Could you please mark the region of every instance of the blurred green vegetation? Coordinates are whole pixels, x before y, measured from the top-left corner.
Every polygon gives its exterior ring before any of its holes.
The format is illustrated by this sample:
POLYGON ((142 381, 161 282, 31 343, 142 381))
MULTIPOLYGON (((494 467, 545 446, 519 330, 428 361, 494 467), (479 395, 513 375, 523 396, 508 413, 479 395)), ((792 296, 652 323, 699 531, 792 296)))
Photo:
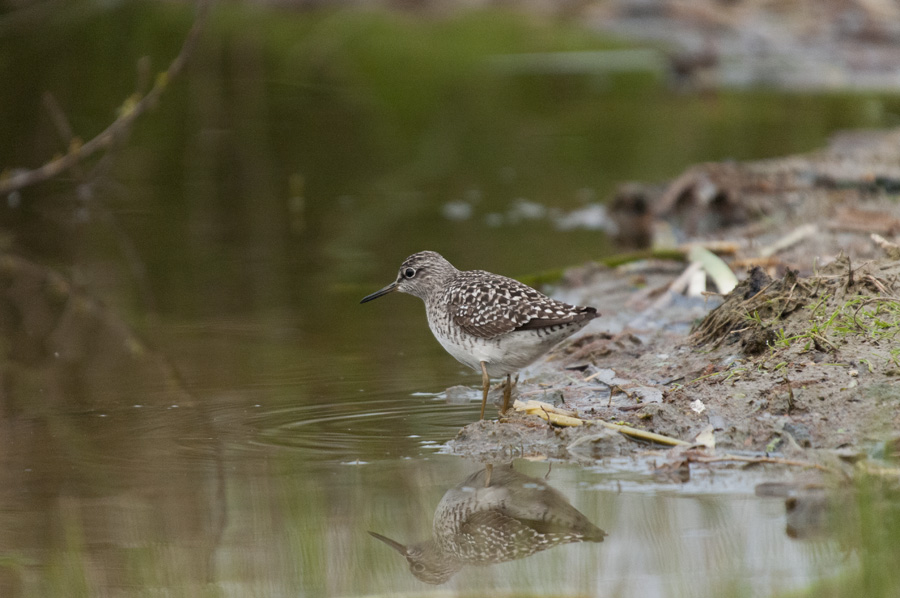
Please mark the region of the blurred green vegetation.
MULTIPOLYGON (((166 91, 157 108, 140 118, 131 138, 111 153, 101 177, 89 178, 93 161, 49 184, 23 190, 18 201, 0 202, 0 245, 62 270, 144 333, 150 328, 149 310, 178 327, 225 320, 260 333, 254 350, 236 356, 232 329, 199 347, 180 336, 170 349, 183 362, 232 384, 253 372, 274 376, 290 363, 309 364, 311 393, 289 399, 301 403, 336 390, 327 383, 350 367, 363 380, 378 378, 410 388, 433 388, 437 380, 458 379, 459 368, 432 339, 412 298, 390 298, 354 313, 359 298, 390 281, 404 256, 425 248, 439 250, 462 269, 481 268, 515 276, 555 269, 618 251, 599 230, 558 231, 549 215, 607 199, 625 180, 662 181, 698 161, 764 158, 819 148, 836 129, 897 124, 900 98, 874 94, 787 94, 771 90, 675 92, 656 64, 638 64, 632 72, 512 70, 497 67, 496 57, 543 53, 620 51, 631 47, 571 23, 543 20, 499 8, 426 16, 379 9, 305 12, 217 2, 188 68, 166 91), (517 206, 527 201, 544 212, 537 220, 513 216, 517 206), (443 213, 448 201, 463 205, 471 215, 455 221, 443 213), (189 361, 196 354, 208 358, 213 344, 221 367, 189 361), (75 186, 88 181, 89 193, 75 186)), ((62 3, 36 17, 0 21, 0 119, 7 126, 0 147, 0 169, 37 166, 65 148, 43 106, 42 93, 51 92, 81 138, 88 139, 105 128, 137 85, 139 59, 149 56, 152 76, 174 58, 195 16, 190 4, 154 2, 99 3, 82 0, 62 3)))
MULTIPOLYGON (((8 482, 2 510, 18 529, 0 549, 0 586, 23 596, 87 596, 106 584, 126 595, 212 596, 228 593, 206 580, 207 555, 222 539, 216 506, 227 497, 235 513, 216 568, 236 587, 252 573, 254 587, 271 589, 273 569, 291 587, 324 595, 338 576, 324 566, 356 559, 371 571, 339 589, 366 591, 371 580, 390 578, 397 556, 348 536, 347 521, 397 520, 393 500, 422 501, 403 536, 425 529, 444 488, 431 479, 422 493, 413 474, 356 471, 330 463, 340 473, 310 473, 317 455, 255 446, 265 429, 247 413, 310 406, 334 406, 356 414, 367 408, 353 404, 376 391, 406 401, 413 390, 437 390, 463 380, 458 365, 433 341, 410 297, 377 305, 365 316, 350 312, 363 295, 390 281, 401 258, 424 247, 443 251, 463 268, 481 267, 513 275, 553 268, 614 251, 599 231, 559 231, 549 222, 506 218, 521 199, 560 211, 607 199, 622 180, 661 181, 697 161, 764 158, 819 148, 835 129, 898 125, 900 98, 874 94, 787 94, 770 90, 675 93, 659 70, 512 73, 496 67, 497 55, 618 50, 630 47, 570 23, 544 21, 499 9, 426 17, 382 10, 300 12, 218 2, 190 66, 114 152, 102 177, 90 179, 94 163, 0 203, 0 246, 57 267, 139 327, 150 304, 162 315, 166 354, 217 415, 214 433, 171 406, 172 395, 158 395, 154 417, 129 394, 110 393, 111 412, 95 418, 99 397, 89 393, 73 408, 70 388, 59 388, 60 403, 48 404, 41 388, 46 372, 34 372, 35 390, 19 398, 23 415, 4 437, 20 451, 0 471, 8 482), (228 439, 228 493, 220 488, 221 446, 193 447, 189 439, 228 439), (473 210, 469 219, 449 220, 441 212, 447 201, 464 202, 473 210), (371 505, 372 476, 391 486, 371 505), (22 424, 46 421, 46 438, 22 424), (295 469, 269 475, 285 462, 295 469)), ((134 65, 146 55, 158 72, 175 56, 194 17, 191 5, 165 2, 95 2, 78 0, 0 20, 0 169, 37 166, 65 148, 42 105, 42 93, 52 92, 78 135, 87 140, 107 126, 140 80, 134 65)), ((824 584, 821 595, 895 596, 899 499, 890 488, 872 491, 855 534, 862 565, 859 575, 824 584)), ((392 420, 393 450, 413 452, 422 431, 421 413, 392 420)), ((383 451, 384 438, 361 440, 366 423, 355 419, 356 435, 341 436, 347 452, 383 451)), ((345 419, 303 429, 325 451, 334 448, 322 430, 343 429, 345 419)), ((578 564, 586 580, 598 573, 594 562, 578 564)), ((644 539, 654 544, 659 529, 648 525, 644 539)), ((392 457, 393 466, 405 472, 407 461, 392 457)), ((566 561, 551 570, 565 575, 566 561)))
MULTIPOLYGON (((405 255, 428 246, 454 256, 462 267, 484 266, 513 275, 556 268, 615 250, 595 231, 558 232, 547 222, 502 219, 522 199, 552 210, 577 208, 587 201, 605 201, 623 180, 661 181, 698 161, 771 157, 818 148, 835 129, 895 124, 900 113, 900 99, 876 94, 787 94, 769 90, 676 93, 655 65, 636 65, 634 71, 511 72, 495 66, 497 56, 615 50, 628 47, 571 23, 547 21, 496 8, 429 17, 380 9, 305 12, 218 3, 188 71, 168 89, 157 109, 141 118, 132 138, 118 151, 98 201, 120 217, 146 267, 160 308, 169 312, 210 313, 243 311, 301 301, 282 274, 307 278, 321 289, 377 276, 405 255), (472 214, 469 220, 448 221, 441 209, 449 201, 468 204, 472 214), (225 285, 235 292, 206 294, 225 285)), ((89 138, 106 126, 136 85, 135 64, 146 54, 158 71, 175 55, 194 16, 190 6, 155 2, 97 3, 72 1, 43 21, 21 20, 0 33, 0 76, 12 84, 0 88, 0 119, 10 125, 6 143, 0 144, 0 165, 35 167, 63 148, 42 106, 41 93, 51 91, 81 138, 89 138)), ((110 234, 77 219, 78 200, 61 201, 59 184, 26 190, 21 210, 0 209, 0 220, 26 249, 65 263, 73 254, 92 255, 76 240, 83 239, 106 259, 115 246, 110 234), (57 215, 47 220, 47 196, 57 215)))

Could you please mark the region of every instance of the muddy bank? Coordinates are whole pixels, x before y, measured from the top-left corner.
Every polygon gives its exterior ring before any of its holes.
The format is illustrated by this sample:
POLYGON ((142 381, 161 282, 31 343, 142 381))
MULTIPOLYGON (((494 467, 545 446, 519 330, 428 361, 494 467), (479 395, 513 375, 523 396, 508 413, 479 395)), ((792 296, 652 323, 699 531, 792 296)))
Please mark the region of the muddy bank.
POLYGON ((766 86, 792 90, 841 90, 851 89, 889 90, 898 88, 898 41, 900 37, 900 6, 893 2, 869 2, 858 0, 801 0, 777 3, 752 2, 748 0, 683 2, 676 0, 617 0, 596 6, 581 16, 590 26, 627 39, 666 46, 672 81, 679 86, 705 88, 766 86))
POLYGON ((900 249, 894 244, 900 231, 899 131, 838 137, 834 145, 814 154, 751 163, 697 165, 654 194, 646 194, 648 240, 663 228, 715 249, 741 282, 730 292, 721 295, 714 279, 686 260, 646 259, 611 268, 591 264, 571 271, 556 295, 579 303, 600 306, 604 316, 539 364, 525 371, 517 388, 519 400, 536 399, 563 407, 588 424, 576 427, 553 426, 533 415, 510 414, 498 421, 473 423, 447 445, 450 452, 486 460, 513 457, 545 457, 584 462, 669 448, 633 441, 591 422, 620 423, 705 447, 704 453, 784 458, 839 467, 883 450, 900 431, 900 249))

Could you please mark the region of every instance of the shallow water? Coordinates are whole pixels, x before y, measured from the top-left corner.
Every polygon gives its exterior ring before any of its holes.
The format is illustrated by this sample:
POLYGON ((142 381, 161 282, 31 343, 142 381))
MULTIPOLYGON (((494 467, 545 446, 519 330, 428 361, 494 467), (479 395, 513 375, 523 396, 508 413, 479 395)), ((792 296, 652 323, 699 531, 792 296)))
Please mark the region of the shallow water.
MULTIPOLYGON (((557 490, 591 522, 609 534, 603 542, 564 544, 519 560, 484 566, 466 564, 442 586, 430 586, 413 577, 404 558, 366 532, 373 531, 408 545, 428 539, 440 498, 483 465, 440 453, 442 444, 477 416, 479 404, 451 405, 424 390, 459 382, 458 374, 429 383, 418 377, 389 381, 350 375, 332 382, 319 377, 317 384, 332 391, 300 405, 295 396, 308 393, 311 373, 298 369, 273 380, 245 379, 243 385, 222 391, 200 383, 201 392, 121 395, 101 408, 61 406, 42 415, 5 418, 2 503, 3 553, 8 559, 6 595, 139 596, 158 593, 169 596, 333 596, 430 595, 443 588, 456 595, 522 595, 709 596, 732 592, 756 597, 802 585, 842 567, 846 557, 830 542, 799 543, 786 537, 783 501, 753 496, 754 476, 698 473, 685 485, 654 480, 644 464, 620 459, 589 468, 516 460, 515 470, 557 490)), ((237 353, 258 345, 233 345, 237 353)))
MULTIPOLYGON (((443 586, 428 586, 411 575, 403 558, 368 530, 407 544, 428 538, 441 497, 483 466, 441 453, 441 446, 478 415, 479 404, 446 404, 442 391, 481 380, 448 357, 427 331, 421 303, 410 296, 392 296, 361 306, 358 299, 392 281, 400 259, 428 247, 445 252, 457 265, 515 275, 575 264, 615 250, 600 230, 565 230, 557 224, 566 214, 606 199, 620 180, 662 180, 697 160, 762 157, 815 148, 837 127, 890 123, 892 100, 868 97, 787 97, 771 93, 692 95, 670 93, 661 82, 554 78, 511 80, 477 70, 422 92, 433 104, 401 106, 379 95, 422 83, 387 61, 387 84, 374 74, 375 49, 386 46, 400 55, 427 45, 437 65, 455 50, 438 46, 434 23, 336 14, 316 17, 310 28, 298 14, 225 13, 210 33, 196 67, 141 124, 107 171, 82 173, 48 187, 27 190, 0 207, 11 250, 59 273, 98 305, 81 312, 47 298, 43 284, 2 287, 33 327, 6 328, 0 442, 0 596, 378 596, 393 595, 766 596, 839 571, 849 559, 828 542, 802 543, 786 538, 783 501, 753 496, 754 478, 699 474, 686 485, 659 482, 639 463, 616 461, 589 468, 516 460, 514 469, 556 489, 608 537, 601 543, 573 543, 488 567, 466 565, 443 586)), ((160 63, 178 44, 190 16, 176 8, 130 4, 51 24, 26 21, 5 31, 3 77, 22 86, 0 96, 3 121, 22 123, 0 153, 10 165, 39 163, 59 143, 40 118, 41 89, 52 89, 80 131, 100 130, 129 88, 119 79, 140 53, 155 50, 160 63), (112 51, 107 45, 123 35, 131 40, 112 51)), ((485 54, 529 49, 519 46, 485 48, 485 54)), ((475 19, 477 39, 492 41, 475 19)))

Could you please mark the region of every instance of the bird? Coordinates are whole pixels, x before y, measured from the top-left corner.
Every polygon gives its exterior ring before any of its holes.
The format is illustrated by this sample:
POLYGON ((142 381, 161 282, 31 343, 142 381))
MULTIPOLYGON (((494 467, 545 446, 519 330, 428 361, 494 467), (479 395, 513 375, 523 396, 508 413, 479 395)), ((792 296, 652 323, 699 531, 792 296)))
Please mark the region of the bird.
POLYGON ((483 419, 491 377, 506 377, 501 414, 507 411, 511 396, 511 374, 533 363, 558 343, 578 331, 600 315, 594 307, 571 305, 551 298, 517 280, 481 270, 460 271, 436 251, 420 251, 402 261, 396 280, 379 290, 363 298, 360 303, 365 303, 396 291, 416 296, 424 301, 429 328, 442 347, 461 363, 481 373, 483 394, 480 419, 483 419))
POLYGON ((407 559, 412 574, 420 580, 432 584, 443 584, 466 565, 483 566, 523 558, 558 545, 579 542, 602 542, 607 534, 568 502, 565 496, 542 479, 534 478, 515 471, 510 464, 495 466, 489 465, 469 476, 462 482, 445 493, 435 511, 430 539, 409 546, 372 531, 367 533, 391 547, 407 559))

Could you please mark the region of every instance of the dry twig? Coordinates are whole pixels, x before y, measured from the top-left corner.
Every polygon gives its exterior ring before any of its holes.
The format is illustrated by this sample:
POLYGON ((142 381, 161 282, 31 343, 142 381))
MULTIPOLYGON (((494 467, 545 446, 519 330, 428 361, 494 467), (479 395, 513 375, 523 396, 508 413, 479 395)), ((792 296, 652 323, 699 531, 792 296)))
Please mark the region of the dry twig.
POLYGON ((154 84, 147 93, 138 99, 126 101, 120 115, 104 130, 96 136, 83 144, 73 140, 70 144, 66 154, 35 169, 22 171, 10 176, 0 179, 0 195, 5 195, 31 185, 46 181, 68 170, 86 158, 103 149, 110 147, 118 138, 126 133, 137 118, 154 106, 173 78, 180 74, 196 45, 208 13, 209 0, 201 0, 195 20, 179 53, 170 64, 167 70, 158 74, 154 84))
POLYGON ((703 463, 724 462, 768 463, 811 468, 815 468, 820 470, 829 472, 834 471, 832 468, 813 462, 774 457, 756 457, 733 455, 728 455, 705 457, 692 455, 688 457, 690 461, 703 463))

